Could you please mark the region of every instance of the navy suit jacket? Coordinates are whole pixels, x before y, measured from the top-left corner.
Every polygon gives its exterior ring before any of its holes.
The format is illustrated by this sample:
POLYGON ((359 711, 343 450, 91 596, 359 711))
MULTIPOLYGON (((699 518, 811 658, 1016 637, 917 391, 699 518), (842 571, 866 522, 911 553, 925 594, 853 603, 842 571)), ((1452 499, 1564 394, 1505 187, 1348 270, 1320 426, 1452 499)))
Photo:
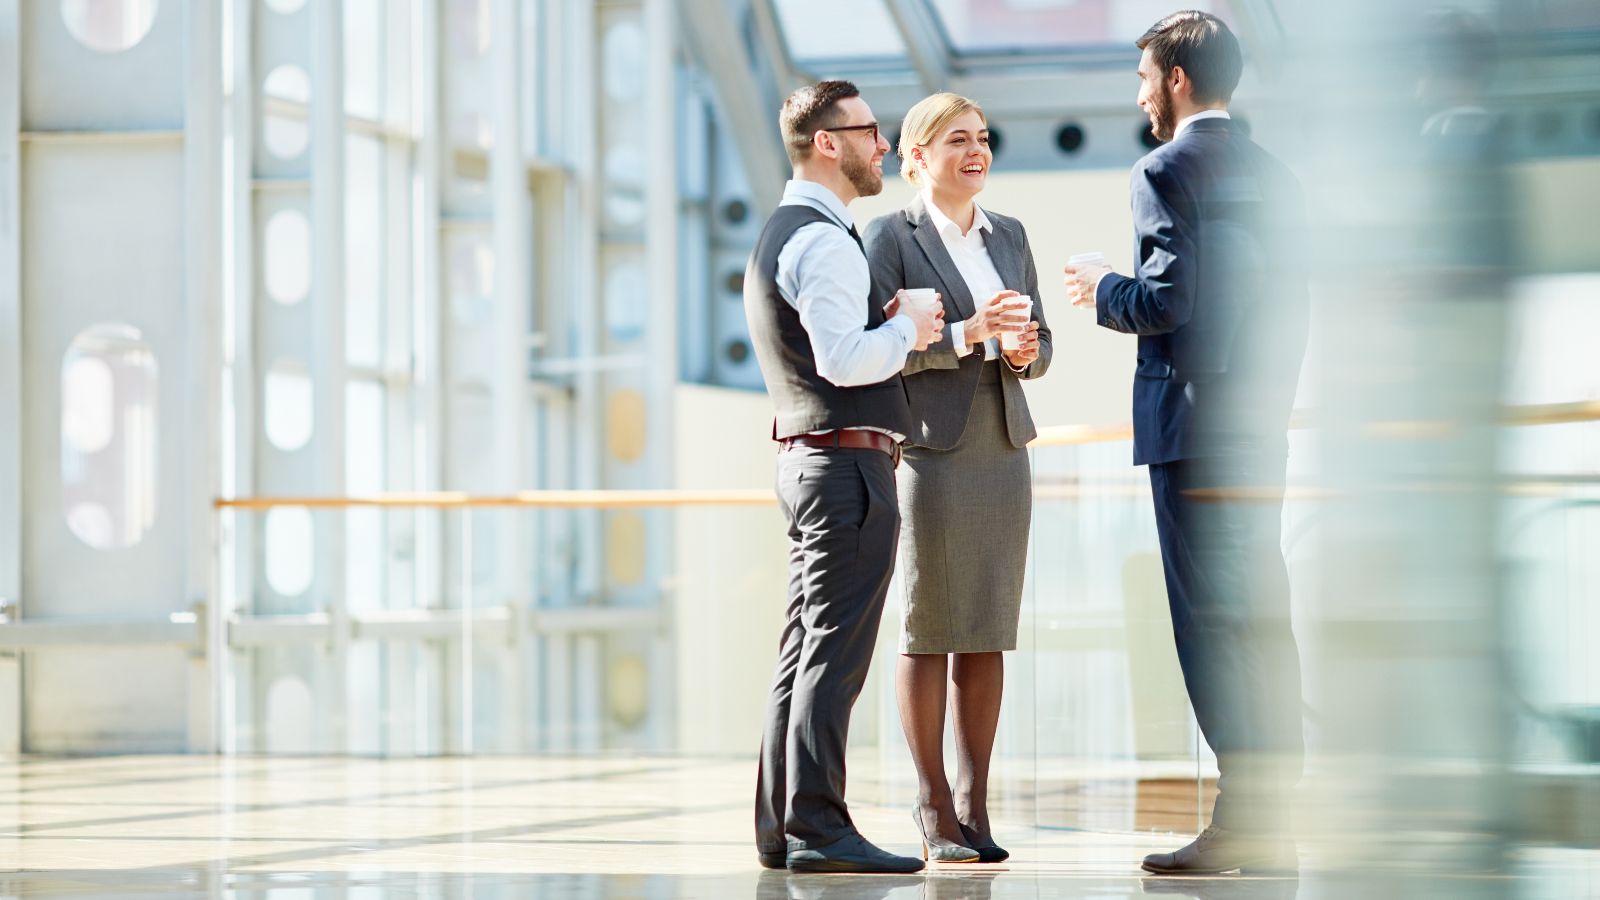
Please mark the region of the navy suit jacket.
POLYGON ((1286 451, 1287 427, 1306 343, 1308 303, 1303 202, 1300 186, 1289 170, 1252 141, 1230 119, 1212 118, 1192 122, 1177 139, 1150 152, 1135 165, 1130 182, 1138 268, 1133 278, 1111 273, 1102 279, 1095 294, 1099 325, 1139 336, 1133 397, 1134 465, 1238 453, 1286 451))

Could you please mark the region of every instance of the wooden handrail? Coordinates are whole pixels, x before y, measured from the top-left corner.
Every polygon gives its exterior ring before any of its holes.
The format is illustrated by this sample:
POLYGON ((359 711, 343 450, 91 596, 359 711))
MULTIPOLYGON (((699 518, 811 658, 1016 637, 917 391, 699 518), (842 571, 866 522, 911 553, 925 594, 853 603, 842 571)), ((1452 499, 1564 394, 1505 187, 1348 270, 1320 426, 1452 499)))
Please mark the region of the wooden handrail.
POLYGON ((282 506, 313 508, 377 507, 452 508, 504 507, 570 509, 617 509, 684 506, 767 506, 776 503, 772 489, 742 489, 738 490, 652 490, 522 491, 509 495, 489 496, 452 492, 393 493, 361 497, 266 497, 220 498, 214 502, 215 508, 266 509, 282 506))
MULTIPOLYGON (((502 507, 563 509, 626 509, 695 506, 771 506, 777 502, 771 488, 732 490, 636 490, 522 491, 509 495, 485 496, 454 492, 391 493, 362 497, 263 497, 219 498, 213 502, 216 509, 268 509, 287 506, 314 509, 361 507, 420 508, 469 508, 502 507)), ((1600 399, 1562 403, 1521 405, 1504 408, 1501 421, 1506 426, 1531 426, 1600 421, 1600 399)), ((1131 422, 1094 425, 1043 426, 1029 448, 1090 445, 1132 440, 1131 422)), ((1375 436, 1400 438, 1433 436, 1449 432, 1451 422, 1412 420, 1363 423, 1364 429, 1375 436)), ((1296 410, 1290 428, 1310 428, 1315 418, 1310 410, 1296 410)), ((1053 488, 1057 495, 1083 492, 1083 486, 1053 488)), ((1554 482, 1548 476, 1538 483, 1547 490, 1554 482)))

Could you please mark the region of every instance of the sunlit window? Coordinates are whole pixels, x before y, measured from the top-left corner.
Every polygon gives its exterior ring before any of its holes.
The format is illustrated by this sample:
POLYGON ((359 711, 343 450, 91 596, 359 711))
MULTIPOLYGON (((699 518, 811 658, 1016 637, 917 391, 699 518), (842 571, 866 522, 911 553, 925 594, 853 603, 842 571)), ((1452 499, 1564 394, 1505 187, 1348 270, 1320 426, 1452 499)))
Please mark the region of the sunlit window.
POLYGON ((346 349, 348 361, 356 366, 377 367, 381 361, 383 341, 382 288, 384 264, 384 151, 380 140, 351 134, 346 140, 345 229, 345 259, 346 349))

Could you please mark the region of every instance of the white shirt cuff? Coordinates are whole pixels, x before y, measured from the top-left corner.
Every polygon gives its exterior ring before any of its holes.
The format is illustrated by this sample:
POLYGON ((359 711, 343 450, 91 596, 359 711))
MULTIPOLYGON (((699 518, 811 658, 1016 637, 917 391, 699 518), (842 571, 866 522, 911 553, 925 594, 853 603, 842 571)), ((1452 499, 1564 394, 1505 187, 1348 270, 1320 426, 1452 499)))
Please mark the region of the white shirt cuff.
POLYGON ((963 358, 971 353, 972 349, 964 337, 964 321, 957 321, 950 324, 951 331, 950 338, 958 358, 963 358))
POLYGON ((1104 278, 1113 273, 1112 269, 1106 269, 1097 277, 1092 290, 1092 296, 1097 299, 1099 285, 1104 278))
POLYGON ((895 316, 889 320, 889 326, 897 329, 903 336, 905 343, 904 349, 908 352, 916 347, 917 339, 917 332, 916 327, 907 316, 895 316))

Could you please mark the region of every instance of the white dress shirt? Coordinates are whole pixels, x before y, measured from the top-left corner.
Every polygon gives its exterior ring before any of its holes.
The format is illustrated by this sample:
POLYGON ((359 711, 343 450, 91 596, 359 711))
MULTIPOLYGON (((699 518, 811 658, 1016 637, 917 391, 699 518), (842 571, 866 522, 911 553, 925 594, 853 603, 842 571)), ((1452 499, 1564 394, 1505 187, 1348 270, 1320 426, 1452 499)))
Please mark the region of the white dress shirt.
POLYGON ((1180 120, 1175 127, 1172 140, 1177 140, 1190 125, 1199 120, 1216 118, 1225 119, 1231 119, 1229 112, 1224 109, 1209 109, 1195 113, 1180 120))
POLYGON ((850 387, 879 383, 899 372, 917 339, 916 328, 907 317, 894 317, 876 329, 867 329, 870 274, 865 254, 846 230, 855 224, 847 208, 831 190, 815 182, 789 180, 780 205, 806 205, 823 212, 840 225, 817 222, 798 229, 780 251, 776 280, 781 297, 796 309, 812 344, 818 374, 837 386, 850 387))
MULTIPOLYGON (((945 215, 925 191, 923 201, 930 219, 962 277, 972 298, 975 308, 979 308, 996 293, 1006 289, 987 248, 986 238, 993 230, 992 223, 975 203, 972 227, 964 235, 959 226, 945 215)), ((973 351, 964 336, 964 322, 956 321, 951 324, 951 340, 958 357, 964 357, 973 351)), ((991 337, 984 342, 984 359, 990 361, 1000 356, 998 339, 991 337)))

